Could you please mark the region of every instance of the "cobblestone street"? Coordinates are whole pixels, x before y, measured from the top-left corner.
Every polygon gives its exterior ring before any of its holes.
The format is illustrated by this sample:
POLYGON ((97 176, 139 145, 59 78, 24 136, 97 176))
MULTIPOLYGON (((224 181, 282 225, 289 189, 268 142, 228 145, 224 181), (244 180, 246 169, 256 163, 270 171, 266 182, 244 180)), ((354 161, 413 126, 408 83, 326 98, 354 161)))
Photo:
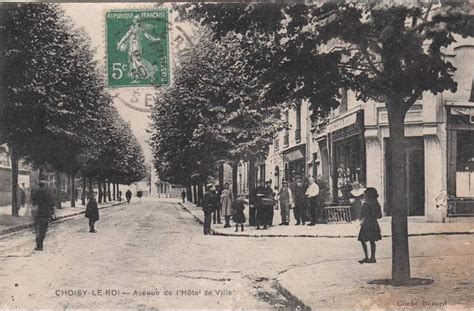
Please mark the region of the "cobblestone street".
POLYGON ((353 238, 312 238, 203 236, 201 227, 187 211, 171 201, 149 199, 139 203, 117 206, 102 210, 96 234, 88 233, 87 220, 81 215, 51 226, 45 241, 45 251, 34 252, 34 233, 26 231, 0 239, 0 294, 1 308, 192 308, 200 307, 215 308, 294 308, 300 305, 314 309, 359 306, 400 307, 400 301, 429 299, 446 300, 447 306, 474 306, 472 270, 467 263, 473 259, 472 235, 414 237, 410 238, 413 276, 435 280, 432 285, 399 288, 367 283, 390 277, 390 238, 385 238, 378 245, 378 263, 374 265, 360 265, 356 262, 362 255, 359 243, 353 238))

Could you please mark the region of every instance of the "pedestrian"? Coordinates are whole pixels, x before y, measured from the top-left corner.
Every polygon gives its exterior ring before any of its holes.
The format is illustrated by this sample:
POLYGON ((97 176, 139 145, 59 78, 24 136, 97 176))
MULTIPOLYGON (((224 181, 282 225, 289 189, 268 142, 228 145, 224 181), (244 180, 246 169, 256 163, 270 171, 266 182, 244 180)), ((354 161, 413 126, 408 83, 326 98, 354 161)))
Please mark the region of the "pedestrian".
POLYGON ((283 181, 282 183, 282 187, 279 192, 279 202, 281 217, 281 221, 280 225, 289 225, 290 219, 290 209, 294 206, 293 195, 291 190, 288 186, 288 182, 287 181, 283 181))
POLYGON ((257 186, 254 191, 253 196, 253 201, 255 205, 255 213, 256 211, 255 218, 257 227, 255 228, 260 231, 260 226, 263 226, 264 229, 267 229, 266 224, 264 224, 264 216, 263 218, 264 211, 264 207, 263 200, 265 196, 266 190, 264 186, 264 181, 260 179, 259 179, 257 183, 257 186))
POLYGON ((132 195, 132 193, 129 188, 126 192, 126 199, 128 204, 130 203, 132 195))
POLYGON ((85 216, 85 217, 89 219, 89 232, 91 233, 95 233, 97 232, 94 227, 95 226, 95 222, 99 220, 99 212, 97 202, 95 198, 95 194, 91 193, 89 197, 89 201, 86 207, 85 216))
POLYGON ((358 183, 354 183, 353 188, 350 193, 351 195, 351 204, 350 208, 351 218, 352 221, 359 219, 360 219, 360 214, 362 207, 362 201, 365 189, 358 183))
POLYGON ((273 212, 274 207, 275 203, 275 193, 272 189, 271 185, 272 183, 271 181, 267 181, 265 184, 264 193, 264 198, 262 199, 263 205, 263 218, 264 228, 272 226, 274 213, 273 212))
POLYGON ((376 189, 372 187, 368 187, 364 193, 364 201, 362 205, 361 214, 361 225, 358 237, 358 241, 360 241, 364 252, 365 258, 359 261, 360 264, 367 263, 376 263, 376 246, 375 241, 381 240, 381 234, 379 225, 377 219, 382 218, 382 214, 380 205, 377 199, 378 198, 378 194, 376 189), (371 256, 369 260, 367 247, 366 242, 369 242, 371 247, 371 256))
POLYGON ((294 208, 293 210, 296 223, 295 225, 305 225, 305 221, 306 215, 305 216, 306 208, 306 201, 305 190, 302 178, 298 178, 294 187, 292 190, 293 197, 294 201, 294 208))
POLYGON ((25 207, 26 201, 26 194, 25 183, 22 183, 20 188, 19 189, 20 198, 19 200, 20 208, 23 207, 25 207))
POLYGON ((307 189, 305 194, 307 198, 309 205, 310 222, 307 226, 314 226, 316 223, 316 216, 318 205, 318 200, 317 196, 319 195, 319 187, 312 176, 309 180, 309 185, 307 189))
POLYGON ((230 219, 233 213, 232 210, 232 205, 234 200, 232 190, 231 192, 229 183, 225 183, 224 188, 220 196, 220 200, 221 204, 222 212, 225 218, 225 223, 224 228, 226 228, 231 227, 230 223, 230 219))
POLYGON ((209 183, 206 187, 206 191, 204 195, 203 202, 204 221, 203 225, 203 229, 204 235, 207 235, 211 233, 211 218, 216 206, 216 201, 217 203, 218 199, 215 193, 212 189, 213 185, 209 183))
POLYGON ((54 216, 54 200, 52 195, 49 190, 45 187, 46 179, 41 175, 38 182, 38 187, 32 194, 32 199, 34 220, 36 232, 36 246, 35 250, 39 251, 43 251, 43 244, 47 231, 50 218, 54 216))
MULTIPOLYGON (((220 202, 218 202, 219 203, 218 205, 213 213, 213 224, 221 224, 221 206, 220 202)), ((219 185, 216 185, 215 188, 214 193, 216 194, 217 198, 220 198, 221 196, 221 189, 219 185)))
POLYGON ((181 195, 183 203, 185 203, 186 195, 186 193, 184 189, 183 189, 181 193, 181 195))
POLYGON ((244 223, 246 222, 246 218, 244 212, 245 207, 244 203, 244 199, 243 195, 239 195, 235 201, 233 210, 234 212, 233 216, 233 220, 236 225, 235 233, 236 232, 238 232, 239 225, 241 226, 241 230, 243 233, 244 229, 244 223))

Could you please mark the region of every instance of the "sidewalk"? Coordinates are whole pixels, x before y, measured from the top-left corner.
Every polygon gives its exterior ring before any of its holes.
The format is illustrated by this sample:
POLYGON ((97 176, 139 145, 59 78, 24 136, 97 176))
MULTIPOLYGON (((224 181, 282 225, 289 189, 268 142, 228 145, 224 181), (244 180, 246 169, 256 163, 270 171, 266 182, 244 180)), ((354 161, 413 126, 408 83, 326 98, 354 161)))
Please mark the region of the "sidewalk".
MULTIPOLYGON (((19 217, 13 217, 11 214, 11 206, 4 206, 0 208, 0 236, 26 229, 31 227, 35 224, 31 215, 25 215, 26 208, 21 208, 19 211, 19 217)), ((70 202, 62 202, 62 209, 55 209, 56 219, 53 221, 58 221, 63 219, 85 213, 86 207, 81 205, 79 200, 74 208, 70 207, 70 202)), ((107 208, 113 206, 125 203, 126 201, 119 202, 117 201, 111 201, 113 202, 102 203, 98 204, 99 209, 107 208)))
POLYGON ((356 259, 327 261, 290 269, 280 274, 278 278, 279 285, 299 298, 305 305, 313 310, 334 309, 409 309, 422 310, 471 309, 474 305, 474 297, 472 293, 474 267, 468 263, 474 261, 474 255, 448 256, 411 258, 412 277, 420 279, 422 285, 414 286, 401 286, 397 287, 385 284, 391 277, 391 259, 378 259, 376 264, 358 264, 356 259))
MULTIPOLYGON (((291 221, 289 226, 279 226, 280 220, 279 211, 275 211, 274 220, 273 222, 274 226, 267 230, 256 230, 256 227, 246 225, 243 232, 234 232, 235 228, 235 224, 231 221, 231 228, 223 228, 224 224, 212 224, 212 233, 216 235, 233 236, 260 237, 314 237, 337 238, 356 238, 359 231, 359 224, 356 222, 349 224, 318 224, 314 226, 296 226, 292 216, 291 221)), ((434 235, 449 234, 474 234, 474 222, 446 223, 436 223, 420 222, 416 220, 411 221, 409 217, 408 230, 410 236, 434 235)), ((190 212, 201 224, 203 222, 204 216, 201 208, 189 202, 183 203, 181 201, 180 205, 190 212)), ((383 237, 391 237, 391 221, 390 217, 384 217, 379 222, 383 237)), ((248 221, 248 207, 245 211, 248 221)), ((222 222, 224 222, 223 217, 221 217, 222 222)))

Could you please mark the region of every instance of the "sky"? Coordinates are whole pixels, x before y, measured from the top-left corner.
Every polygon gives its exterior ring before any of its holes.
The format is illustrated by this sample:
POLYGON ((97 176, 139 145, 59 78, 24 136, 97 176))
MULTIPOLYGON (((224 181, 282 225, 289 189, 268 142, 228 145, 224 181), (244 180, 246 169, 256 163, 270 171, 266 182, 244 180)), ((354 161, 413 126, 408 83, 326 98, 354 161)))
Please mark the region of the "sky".
MULTIPOLYGON (((96 49, 96 57, 100 65, 106 68, 106 44, 105 15, 109 10, 130 9, 142 9, 162 7, 170 8, 170 4, 144 3, 64 3, 60 5, 65 11, 66 15, 69 16, 78 29, 82 26, 91 39, 92 47, 96 49)), ((130 123, 133 131, 142 147, 148 163, 151 159, 151 151, 146 141, 148 137, 146 130, 150 123, 149 113, 136 110, 128 107, 124 102, 131 104, 139 108, 146 108, 145 103, 147 96, 150 103, 150 98, 156 94, 155 89, 141 87, 142 88, 119 88, 109 89, 111 94, 118 96, 115 100, 115 105, 123 118, 130 123)), ((184 37, 181 32, 177 30, 176 26, 179 25, 180 29, 192 37, 192 31, 189 25, 178 24, 173 22, 176 15, 171 12, 169 21, 171 21, 169 34, 170 40, 170 56, 172 63, 176 61, 173 57, 178 50, 191 43, 178 40, 178 36, 184 37)))

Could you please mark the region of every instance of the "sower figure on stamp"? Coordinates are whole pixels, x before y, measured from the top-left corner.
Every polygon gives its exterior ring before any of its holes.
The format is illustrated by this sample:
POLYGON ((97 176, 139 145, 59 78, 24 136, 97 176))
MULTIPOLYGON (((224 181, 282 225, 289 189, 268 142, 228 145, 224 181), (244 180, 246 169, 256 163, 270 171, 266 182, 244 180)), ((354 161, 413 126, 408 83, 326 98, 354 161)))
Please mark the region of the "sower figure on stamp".
POLYGON ((211 222, 212 214, 215 210, 216 206, 216 202, 218 202, 218 200, 217 196, 212 190, 213 185, 209 183, 206 187, 206 193, 204 194, 203 203, 204 220, 203 227, 203 231, 204 235, 207 235, 211 233, 211 222))
POLYGON ((89 201, 86 208, 85 217, 89 219, 89 228, 90 228, 89 232, 94 233, 98 232, 94 229, 95 223, 95 222, 99 220, 99 212, 97 202, 95 199, 95 195, 92 191, 89 196, 89 201))
POLYGON ((43 244, 47 231, 50 218, 54 216, 54 200, 52 195, 49 190, 45 186, 46 180, 44 176, 39 176, 38 187, 32 194, 33 213, 35 222, 36 236, 36 246, 35 250, 42 251, 43 249, 43 244))

